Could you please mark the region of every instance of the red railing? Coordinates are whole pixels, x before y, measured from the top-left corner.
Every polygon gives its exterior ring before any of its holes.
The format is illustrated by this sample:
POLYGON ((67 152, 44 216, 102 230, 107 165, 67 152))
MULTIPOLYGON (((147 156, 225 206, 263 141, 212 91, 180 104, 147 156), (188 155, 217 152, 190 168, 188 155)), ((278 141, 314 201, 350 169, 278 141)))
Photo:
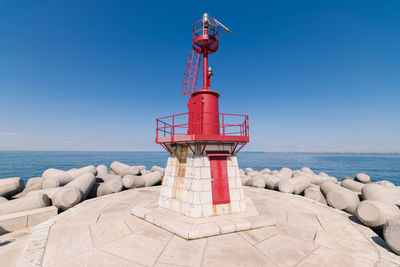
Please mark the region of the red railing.
MULTIPOLYGON (((196 114, 187 112, 179 114, 158 118, 156 120, 156 142, 160 143, 164 142, 179 141, 213 140, 218 141, 237 141, 248 142, 249 138, 249 126, 248 115, 244 115, 223 113, 218 113, 219 122, 217 123, 205 123, 202 119, 194 121, 193 119, 189 119, 189 117, 193 118, 194 116, 199 117, 205 116, 208 114, 202 113, 196 114), (210 128, 210 126, 219 129, 219 134, 210 135, 202 132, 202 128, 210 128), (196 129, 195 133, 188 134, 189 128, 196 129)), ((217 113, 211 113, 214 115, 217 113)))

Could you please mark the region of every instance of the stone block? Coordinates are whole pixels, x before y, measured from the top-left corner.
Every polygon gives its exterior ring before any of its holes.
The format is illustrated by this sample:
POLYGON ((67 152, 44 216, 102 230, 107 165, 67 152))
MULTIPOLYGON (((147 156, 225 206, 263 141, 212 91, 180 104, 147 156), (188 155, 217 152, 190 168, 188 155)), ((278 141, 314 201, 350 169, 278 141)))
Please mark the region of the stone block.
POLYGON ((203 191, 203 187, 202 180, 200 179, 194 179, 192 183, 192 191, 198 192, 203 191))
POLYGON ((230 159, 231 157, 232 166, 238 167, 238 163, 237 158, 236 156, 231 156, 230 159))
POLYGON ((51 218, 57 215, 58 214, 58 210, 57 208, 53 206, 48 206, 50 207, 46 207, 34 210, 31 210, 27 212, 27 227, 29 227, 34 226, 51 218))
POLYGON ((187 160, 186 164, 188 164, 185 166, 189 167, 192 167, 194 163, 194 158, 192 157, 188 157, 187 160))
POLYGON ((213 214, 213 205, 211 204, 203 204, 202 207, 203 216, 212 216, 213 214))
POLYGON ((231 212, 234 213, 241 212, 240 205, 240 201, 232 201, 231 199, 231 212))
POLYGON ((184 190, 182 194, 182 200, 187 203, 192 203, 193 201, 193 191, 184 190))
POLYGON ((236 230, 237 231, 241 231, 246 230, 251 228, 251 223, 248 221, 242 218, 232 218, 234 219, 229 219, 235 224, 236 230))
POLYGON ((18 212, 16 213, 8 214, 0 216, 0 234, 2 234, 20 229, 26 228, 27 226, 27 217, 28 217, 26 212, 18 212))
POLYGON ((185 177, 186 178, 194 178, 195 176, 195 169, 194 167, 190 167, 186 166, 185 177))
POLYGON ((194 165, 196 167, 202 167, 204 163, 203 160, 203 156, 194 156, 193 166, 194 165))
POLYGON ((201 176, 201 167, 194 167, 194 179, 199 179, 203 178, 201 176))
POLYGON ((213 190, 210 188, 212 187, 211 184, 211 179, 202 179, 203 189, 203 191, 209 191, 213 190))
POLYGON ((236 168, 234 167, 230 167, 228 166, 227 168, 228 172, 228 176, 229 178, 233 178, 236 177, 236 168))
POLYGON ((245 200, 241 200, 240 203, 240 208, 241 212, 245 212, 246 210, 246 204, 245 200))
POLYGON ((240 194, 240 190, 238 189, 230 189, 230 200, 233 201, 239 201, 241 198, 240 194))
POLYGON ((200 197, 200 192, 193 192, 193 197, 192 204, 196 205, 201 204, 200 197))
POLYGON ((202 205, 192 205, 190 209, 190 213, 189 216, 194 217, 201 217, 202 215, 202 205))
POLYGON ((201 170, 201 178, 211 178, 211 174, 210 167, 202 167, 201 170))
POLYGON ((208 156, 204 156, 203 159, 203 166, 206 167, 210 167, 210 161, 208 156))
POLYGON ((221 215, 231 213, 231 209, 230 204, 221 204, 219 205, 214 205, 214 215, 221 215))
POLYGON ((192 239, 200 238, 205 237, 211 236, 218 235, 220 234, 220 230, 217 224, 213 223, 205 223, 201 224, 197 224, 193 225, 189 233, 189 238, 192 239))
POLYGON ((205 192, 200 192, 200 200, 201 204, 211 204, 212 202, 212 195, 210 191, 203 191, 205 192))

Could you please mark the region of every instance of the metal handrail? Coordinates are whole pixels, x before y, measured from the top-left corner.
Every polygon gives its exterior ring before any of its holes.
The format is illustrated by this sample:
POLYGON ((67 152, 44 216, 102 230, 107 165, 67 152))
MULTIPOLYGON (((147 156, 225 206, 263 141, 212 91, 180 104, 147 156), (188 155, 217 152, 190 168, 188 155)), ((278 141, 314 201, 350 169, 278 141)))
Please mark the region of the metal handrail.
MULTIPOLYGON (((220 128, 221 132, 220 136, 236 136, 249 137, 249 130, 248 115, 225 113, 204 112, 201 114, 218 114, 221 118, 222 123, 218 123, 218 127, 220 128), (244 121, 241 123, 230 123, 228 118, 225 117, 243 117, 244 121), (235 131, 231 128, 238 127, 239 129, 235 131)), ((202 113, 200 112, 183 113, 167 116, 161 117, 156 119, 157 124, 156 131, 156 137, 158 138, 161 132, 161 136, 168 137, 187 135, 187 132, 180 132, 179 129, 189 129, 189 124, 188 119, 191 114, 193 117, 193 113, 202 113), (184 123, 180 122, 175 125, 176 117, 181 117, 185 115, 188 115, 184 123), (171 120, 171 123, 167 122, 167 120, 171 120), (162 126, 159 125, 162 124, 162 126)), ((216 125, 212 123, 199 122, 191 122, 192 126, 195 125, 216 125)))

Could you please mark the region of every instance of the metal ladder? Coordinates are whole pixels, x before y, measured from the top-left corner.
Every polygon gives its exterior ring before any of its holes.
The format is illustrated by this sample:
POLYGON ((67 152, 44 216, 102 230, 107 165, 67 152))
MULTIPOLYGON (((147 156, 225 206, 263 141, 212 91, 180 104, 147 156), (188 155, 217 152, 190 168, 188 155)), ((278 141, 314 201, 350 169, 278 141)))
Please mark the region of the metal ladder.
POLYGON ((183 82, 182 91, 182 95, 190 95, 196 90, 196 86, 199 73, 200 65, 201 55, 193 50, 190 50, 188 54, 185 69, 183 82))

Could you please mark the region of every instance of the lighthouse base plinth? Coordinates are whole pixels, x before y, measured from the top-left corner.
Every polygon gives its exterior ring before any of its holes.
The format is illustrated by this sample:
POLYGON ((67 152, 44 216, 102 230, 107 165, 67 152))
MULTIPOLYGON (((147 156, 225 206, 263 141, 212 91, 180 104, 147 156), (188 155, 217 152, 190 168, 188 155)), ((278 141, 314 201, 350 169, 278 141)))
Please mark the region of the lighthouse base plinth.
POLYGON ((171 151, 166 167, 159 202, 159 206, 192 217, 197 218, 210 216, 244 212, 246 211, 246 205, 242 187, 236 155, 233 155, 229 152, 234 151, 234 144, 226 143, 216 143, 212 144, 198 143, 193 144, 177 144, 171 145, 171 151))

